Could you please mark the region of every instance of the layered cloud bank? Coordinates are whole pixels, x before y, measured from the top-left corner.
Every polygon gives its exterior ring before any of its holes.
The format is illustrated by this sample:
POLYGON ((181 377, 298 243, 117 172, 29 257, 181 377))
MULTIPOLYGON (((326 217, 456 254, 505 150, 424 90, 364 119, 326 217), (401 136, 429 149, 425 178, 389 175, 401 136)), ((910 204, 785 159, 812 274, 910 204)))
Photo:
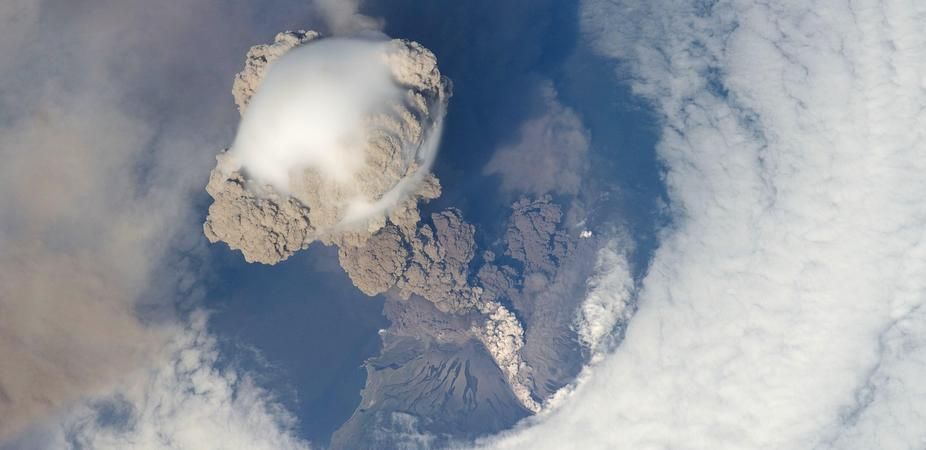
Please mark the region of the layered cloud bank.
POLYGON ((804 2, 649 2, 584 0, 583 29, 600 51, 621 61, 638 94, 647 97, 662 116, 664 130, 658 150, 668 169, 666 179, 677 224, 667 231, 639 295, 639 308, 620 347, 594 368, 562 406, 541 421, 486 445, 501 448, 702 448, 707 449, 920 448, 926 438, 926 400, 919 385, 925 367, 922 306, 926 300, 926 209, 924 84, 926 36, 921 25, 926 6, 916 1, 804 2))
POLYGON ((280 448, 304 445, 289 434, 291 421, 263 392, 244 382, 244 374, 215 369, 217 352, 204 323, 176 317, 175 304, 194 309, 202 299, 205 252, 194 201, 214 160, 211 146, 229 138, 223 130, 234 123, 225 83, 240 61, 240 48, 275 30, 262 30, 263 24, 287 20, 288 10, 269 10, 262 5, 204 0, 185 2, 182 11, 162 3, 91 0, 80 5, 56 0, 13 0, 0 3, 0 68, 5 74, 0 83, 0 264, 0 449, 94 448, 163 448, 175 444, 190 448, 233 448, 228 436, 247 448, 280 448))
POLYGON ((272 399, 272 394, 256 385, 246 373, 230 367, 218 368, 220 356, 216 339, 207 330, 207 316, 196 312, 188 324, 181 324, 170 330, 170 338, 164 346, 151 353, 147 371, 134 376, 125 377, 107 388, 105 395, 91 396, 57 419, 56 423, 38 427, 30 436, 20 442, 13 441, 8 448, 41 448, 117 450, 128 449, 224 449, 309 450, 309 444, 298 437, 295 431, 296 419, 272 399))
MULTIPOLYGON (((215 200, 203 229, 212 242, 225 241, 249 261, 275 264, 316 241, 337 246, 340 263, 358 289, 371 296, 386 293, 391 326, 383 331, 384 352, 368 363, 368 379, 361 406, 333 439, 334 448, 399 444, 394 433, 426 436, 443 444, 506 428, 523 416, 540 411, 544 402, 578 374, 584 354, 594 353, 625 312, 592 300, 580 311, 581 293, 591 288, 585 280, 595 271, 594 256, 603 243, 596 239, 577 240, 579 231, 552 197, 522 198, 514 203, 504 238, 491 246, 505 255, 477 249, 474 228, 457 209, 448 209, 420 218, 418 203, 438 196, 439 182, 429 171, 450 82, 441 77, 432 53, 407 41, 369 41, 326 39, 313 32, 288 32, 279 34, 273 44, 253 47, 233 91, 244 118, 232 149, 220 155, 207 189, 215 200), (494 418, 464 418, 472 408, 480 410, 495 404, 494 418), (471 365, 473 372, 460 380, 449 368, 471 365), (459 429, 449 433, 450 418, 459 416, 459 429), (443 374, 441 384, 418 374, 443 374), (359 66, 370 69, 361 76, 351 75, 359 66), (456 399, 458 389, 474 393, 456 399), (424 355, 408 361, 411 350, 424 355)), ((589 138, 576 113, 558 103, 553 88, 545 83, 540 91, 546 115, 524 126, 522 144, 493 166, 507 179, 524 174, 513 169, 537 142, 545 142, 546 169, 540 184, 509 186, 512 193, 578 192, 589 138), (555 182, 559 161, 566 161, 564 184, 555 182)), ((601 283, 618 283, 603 275, 601 283)))

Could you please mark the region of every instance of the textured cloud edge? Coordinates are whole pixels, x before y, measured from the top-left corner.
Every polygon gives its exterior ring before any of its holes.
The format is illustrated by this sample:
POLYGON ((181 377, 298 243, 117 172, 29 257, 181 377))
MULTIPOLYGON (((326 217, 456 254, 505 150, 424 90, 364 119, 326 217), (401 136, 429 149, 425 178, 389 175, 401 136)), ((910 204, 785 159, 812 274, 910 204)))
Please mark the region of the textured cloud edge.
MULTIPOLYGON (((621 62, 620 79, 631 80, 637 93, 650 100, 664 122, 658 151, 668 170, 666 178, 676 225, 664 231, 661 245, 638 294, 638 308, 620 345, 584 371, 576 385, 556 400, 556 408, 509 433, 481 442, 489 448, 867 448, 914 449, 926 442, 926 399, 920 386, 926 362, 922 306, 926 297, 926 204, 923 199, 926 152, 924 145, 924 34, 920 26, 926 7, 914 1, 808 2, 765 3, 742 0, 705 3, 584 0, 581 28, 602 54, 621 62)), ((612 265, 615 275, 624 270, 619 262, 612 265)))
MULTIPOLYGON (((92 17, 85 25, 100 31, 92 39, 70 22, 53 26, 64 34, 48 33, 46 25, 56 19, 41 1, 11 1, 0 6, 0 21, 5 39, 0 49, 3 71, 18 74, 0 80, 0 156, 5 161, 0 170, 0 290, 0 444, 4 441, 80 400, 83 396, 105 391, 113 380, 141 365, 165 339, 163 330, 138 318, 136 308, 139 298, 156 290, 148 287, 174 236, 187 222, 191 177, 178 166, 200 168, 183 153, 192 147, 175 122, 166 119, 159 127, 175 132, 174 141, 153 143, 158 128, 140 118, 144 113, 129 106, 133 96, 123 90, 122 80, 106 68, 147 45, 148 29, 144 27, 125 39, 105 40, 111 29, 105 15, 92 17), (144 178, 137 172, 148 151, 158 151, 159 158, 147 165, 144 178), (64 70, 84 63, 93 68, 85 71, 64 70)), ((147 86, 150 79, 139 76, 137 89, 147 86)), ((154 64, 164 63, 159 55, 151 57, 154 64)))
POLYGON ((256 449, 305 450, 310 448, 308 443, 295 436, 296 419, 273 399, 270 393, 256 385, 247 375, 232 368, 218 368, 219 352, 216 340, 207 330, 207 315, 196 311, 187 322, 165 331, 170 337, 164 346, 150 356, 149 369, 128 376, 107 391, 105 395, 91 396, 61 415, 53 422, 38 427, 2 448, 37 448, 149 449, 166 448, 189 449, 256 449))

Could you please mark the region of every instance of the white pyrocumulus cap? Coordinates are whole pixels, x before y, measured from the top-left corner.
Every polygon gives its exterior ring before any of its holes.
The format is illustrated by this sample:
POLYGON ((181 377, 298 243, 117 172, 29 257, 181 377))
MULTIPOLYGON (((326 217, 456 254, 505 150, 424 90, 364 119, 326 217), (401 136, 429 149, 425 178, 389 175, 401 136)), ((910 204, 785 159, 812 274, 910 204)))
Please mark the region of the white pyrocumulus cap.
POLYGON ((291 193, 291 177, 296 178, 301 170, 312 168, 333 181, 349 183, 363 164, 366 137, 364 121, 368 116, 401 99, 402 89, 394 82, 386 58, 388 41, 372 41, 345 39, 324 39, 292 50, 272 64, 244 114, 236 139, 229 153, 232 162, 242 167, 249 177, 262 184, 268 184, 281 193, 291 193))
POLYGON ((226 241, 232 249, 241 249, 247 260, 273 264, 318 240, 328 243, 360 243, 385 225, 387 219, 396 225, 415 224, 419 219, 418 202, 439 196, 439 183, 429 170, 435 156, 451 82, 440 75, 435 55, 417 43, 401 40, 326 38, 308 30, 280 33, 272 44, 255 46, 249 51, 244 70, 237 75, 233 92, 243 118, 231 150, 220 155, 206 189, 215 199, 203 228, 211 242, 226 241))

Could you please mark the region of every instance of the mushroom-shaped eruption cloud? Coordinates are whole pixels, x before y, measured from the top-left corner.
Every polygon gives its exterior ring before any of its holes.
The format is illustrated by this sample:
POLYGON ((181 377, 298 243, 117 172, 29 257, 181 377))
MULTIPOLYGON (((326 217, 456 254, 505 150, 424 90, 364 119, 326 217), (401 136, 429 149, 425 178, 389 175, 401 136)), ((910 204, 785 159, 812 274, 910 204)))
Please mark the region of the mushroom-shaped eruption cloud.
MULTIPOLYGON (((450 82, 438 72, 435 56, 417 43, 401 40, 321 39, 316 32, 281 32, 272 44, 251 47, 244 70, 236 76, 233 93, 243 118, 232 148, 220 155, 206 190, 214 199, 203 229, 210 242, 224 241, 233 249, 240 249, 247 261, 274 264, 317 241, 338 247, 339 262, 357 288, 369 296, 392 292, 391 298, 409 300, 405 318, 394 314, 389 320, 406 322, 405 331, 393 330, 394 334, 433 335, 446 345, 451 334, 456 336, 454 346, 445 346, 434 359, 439 367, 452 348, 467 352, 475 341, 481 344, 501 372, 482 372, 496 384, 500 373, 511 390, 507 401, 491 394, 500 405, 513 398, 519 405, 505 417, 513 418, 541 409, 532 389, 531 369, 521 356, 526 334, 516 315, 497 300, 504 296, 485 291, 469 276, 476 251, 475 227, 464 220, 461 212, 450 207, 422 221, 417 203, 439 197, 440 183, 430 172, 450 91, 450 82), (452 322, 458 329, 452 333, 446 331, 452 322)), ((391 381, 429 368, 427 357, 376 383, 406 386, 391 381)), ((409 399, 439 397, 459 391, 454 381, 440 388, 422 387, 421 396, 409 395, 409 399)), ((377 404, 375 388, 370 401, 377 404)), ((478 382, 467 374, 468 383, 478 382)))
POLYGON ((445 110, 450 93, 450 82, 439 73, 435 56, 417 43, 401 40, 377 40, 354 38, 320 38, 316 32, 282 32, 271 45, 255 46, 248 54, 245 70, 237 75, 233 94, 243 117, 232 148, 217 157, 218 164, 211 174, 207 190, 214 200, 203 228, 210 242, 224 241, 233 249, 240 249, 247 261, 275 264, 316 241, 339 245, 360 245, 389 221, 398 226, 413 228, 419 219, 418 202, 438 197, 441 187, 429 170, 435 156, 445 110))

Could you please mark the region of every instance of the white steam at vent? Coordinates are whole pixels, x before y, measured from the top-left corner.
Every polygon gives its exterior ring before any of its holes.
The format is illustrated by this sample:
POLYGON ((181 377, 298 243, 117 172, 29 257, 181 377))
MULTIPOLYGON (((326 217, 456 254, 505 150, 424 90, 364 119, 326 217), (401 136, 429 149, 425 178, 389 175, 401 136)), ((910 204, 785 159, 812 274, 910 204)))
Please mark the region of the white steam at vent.
POLYGON ((327 243, 360 243, 385 225, 387 219, 396 224, 415 224, 418 220, 417 202, 439 196, 439 184, 429 171, 435 155, 449 90, 449 81, 439 74, 435 55, 415 42, 336 38, 320 39, 317 32, 282 32, 272 44, 252 47, 243 70, 236 78, 234 96, 244 117, 231 150, 220 155, 206 190, 215 198, 203 229, 211 242, 224 241, 232 248, 241 250, 247 260, 274 264, 317 240, 327 243))

